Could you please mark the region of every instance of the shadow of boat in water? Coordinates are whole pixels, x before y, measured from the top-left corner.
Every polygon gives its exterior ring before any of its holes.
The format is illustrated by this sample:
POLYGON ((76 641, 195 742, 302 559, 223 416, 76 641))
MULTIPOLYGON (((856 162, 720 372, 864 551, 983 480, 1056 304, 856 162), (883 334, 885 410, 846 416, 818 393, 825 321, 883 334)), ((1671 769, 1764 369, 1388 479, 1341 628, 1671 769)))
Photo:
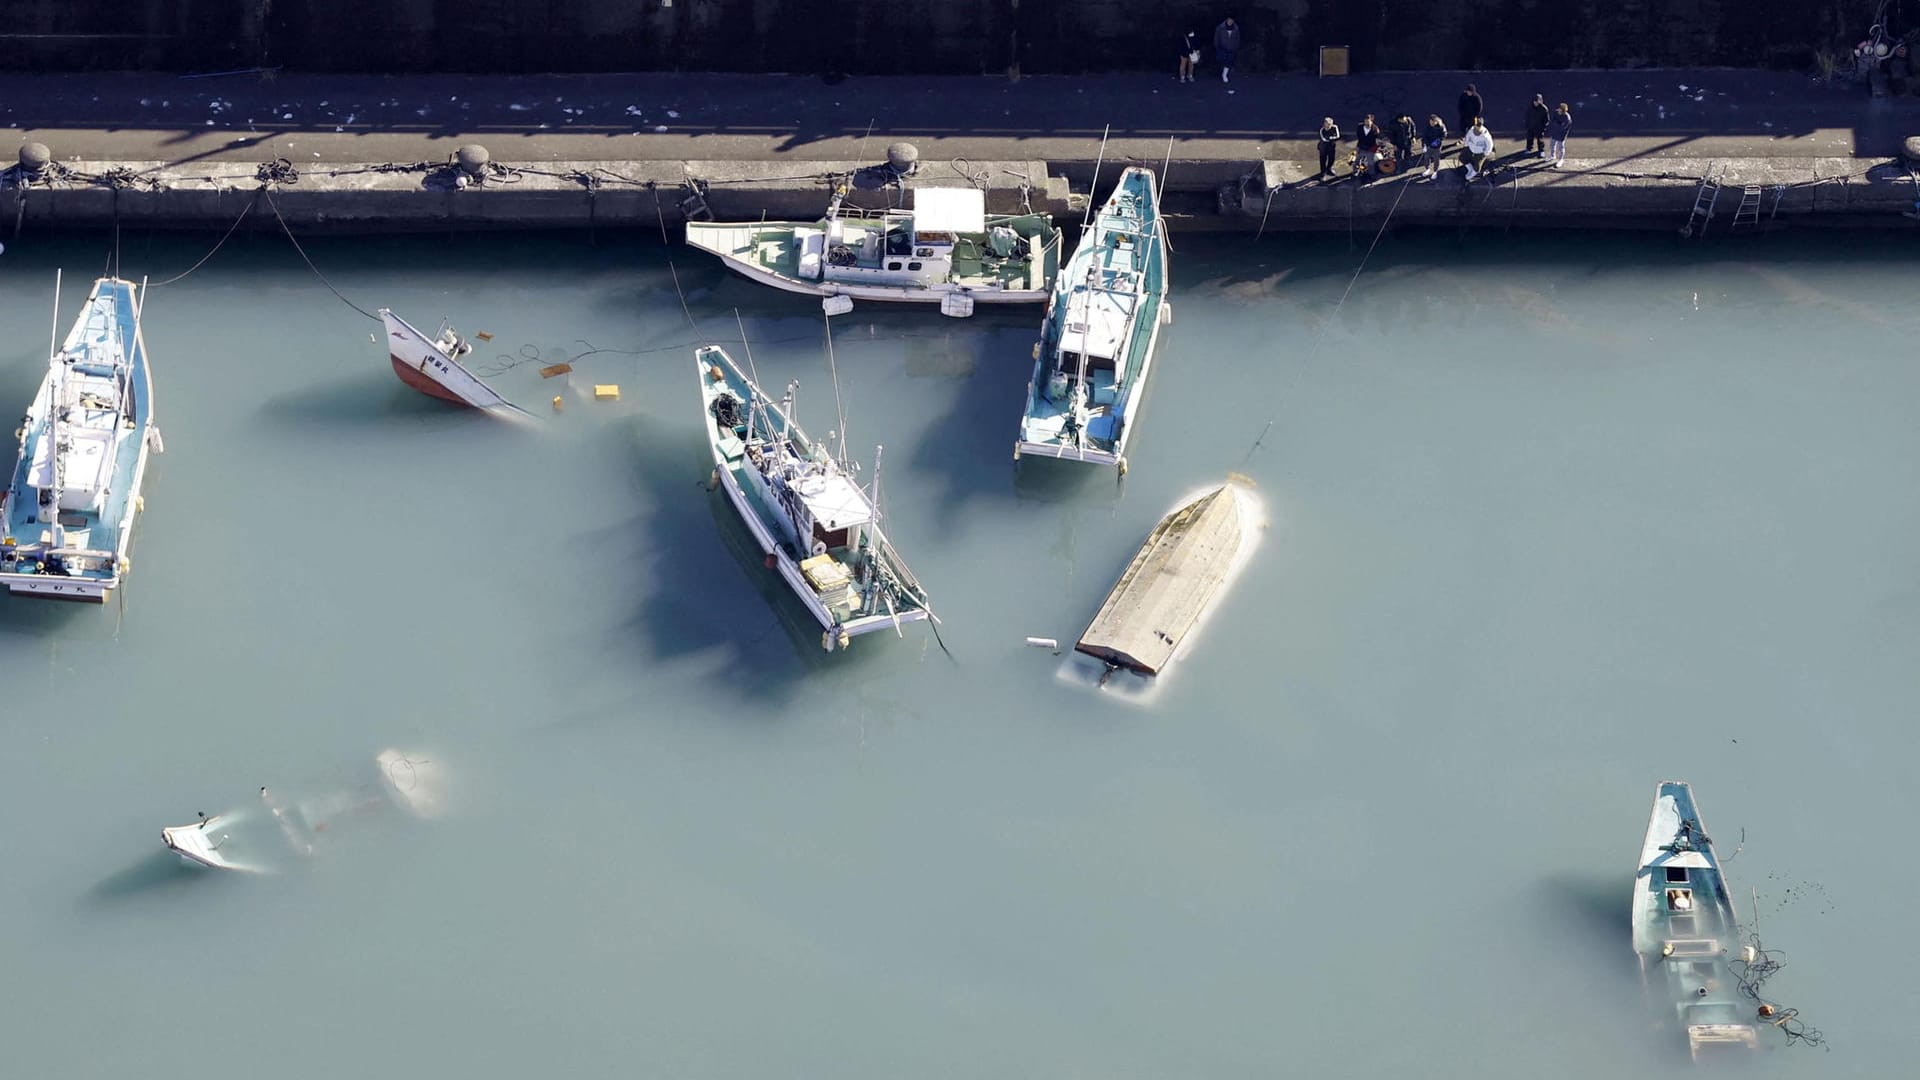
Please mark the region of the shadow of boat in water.
POLYGON ((162 850, 154 852, 132 864, 100 880, 87 891, 86 899, 93 904, 111 904, 147 898, 194 886, 209 879, 229 879, 237 876, 213 872, 189 865, 174 853, 162 850))

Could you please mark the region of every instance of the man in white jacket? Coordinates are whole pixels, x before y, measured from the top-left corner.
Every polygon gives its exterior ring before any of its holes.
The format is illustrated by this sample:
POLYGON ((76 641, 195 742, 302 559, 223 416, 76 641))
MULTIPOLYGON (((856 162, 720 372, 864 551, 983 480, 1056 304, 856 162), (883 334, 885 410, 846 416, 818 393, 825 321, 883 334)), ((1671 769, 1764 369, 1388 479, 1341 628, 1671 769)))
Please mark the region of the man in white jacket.
POLYGON ((1466 180, 1471 181, 1477 178, 1483 171, 1487 171, 1494 151, 1494 144, 1490 133, 1482 121, 1476 120, 1471 128, 1465 136, 1463 156, 1466 180))

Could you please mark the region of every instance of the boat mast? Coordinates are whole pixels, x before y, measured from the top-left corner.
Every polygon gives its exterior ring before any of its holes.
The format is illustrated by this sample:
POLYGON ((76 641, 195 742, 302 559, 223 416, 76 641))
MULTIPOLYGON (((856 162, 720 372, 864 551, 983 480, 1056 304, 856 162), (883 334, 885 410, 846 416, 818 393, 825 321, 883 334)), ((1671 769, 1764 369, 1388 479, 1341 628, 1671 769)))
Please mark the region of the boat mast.
MULTIPOLYGON (((59 508, 64 486, 64 464, 59 443, 58 424, 64 390, 64 373, 58 357, 59 300, 62 280, 60 269, 56 269, 56 283, 53 319, 50 334, 49 370, 51 383, 48 398, 48 432, 50 463, 52 468, 53 496, 50 503, 53 514, 49 531, 50 541, 47 549, 48 553, 63 546, 62 529, 59 518, 59 508)), ((45 505, 38 508, 44 520, 45 505)))
POLYGON ((1103 134, 1088 196, 1087 209, 1083 216, 1082 229, 1086 228, 1093 216, 1095 205, 1093 201, 1097 193, 1098 176, 1104 159, 1104 152, 1110 132, 1110 124, 1103 128, 1103 134))

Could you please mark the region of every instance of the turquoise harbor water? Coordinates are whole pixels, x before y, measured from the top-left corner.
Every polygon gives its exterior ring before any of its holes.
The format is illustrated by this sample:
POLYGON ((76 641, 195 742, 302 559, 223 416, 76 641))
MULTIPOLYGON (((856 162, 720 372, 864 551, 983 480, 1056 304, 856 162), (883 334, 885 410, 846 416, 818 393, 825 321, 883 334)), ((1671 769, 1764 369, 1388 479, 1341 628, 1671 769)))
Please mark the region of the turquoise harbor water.
MULTIPOLYGON (((1691 779, 1742 904, 1789 965, 1768 989, 1828 1034, 1831 1048, 1763 1054, 1743 1072, 1813 1077, 1901 1075, 1916 1053, 1901 940, 1920 873, 1908 859, 1920 631, 1920 380, 1909 242, 1779 236, 1750 244, 1454 232, 1388 237, 1331 323, 1366 238, 1175 238, 1171 326, 1126 478, 1009 461, 1038 311, 950 319, 865 305, 834 325, 851 444, 884 444, 888 531, 935 598, 951 660, 920 627, 826 657, 706 480, 688 329, 663 248, 643 235, 315 241, 312 256, 358 304, 495 335, 474 357, 576 358, 570 387, 518 365, 494 381, 542 419, 525 428, 448 410, 399 386, 369 331, 272 236, 237 240, 190 278, 152 291, 144 320, 167 451, 150 469, 129 587, 104 610, 0 599, 0 808, 11 828, 0 888, 3 1074, 24 1077, 642 1076, 651 1077, 1612 1077, 1690 1074, 1682 1042, 1641 999, 1627 928, 1632 871, 1658 779, 1691 779), (1181 495, 1238 468, 1256 481, 1273 523, 1242 579, 1154 700, 1127 705, 1064 683, 1025 635, 1075 638, 1146 531, 1181 495), (433 758, 454 781, 445 820, 345 822, 302 870, 265 879, 187 872, 159 850, 159 829, 253 801, 258 786, 318 793, 363 781, 386 746, 433 758)), ((676 249, 678 278, 707 335, 749 338, 764 381, 801 380, 800 418, 822 435, 836 423, 816 304, 754 287, 676 249)), ((22 236, 0 256, 0 401, 27 402, 42 369, 55 265, 74 283, 99 272, 105 240, 22 236)), ((122 242, 128 276, 178 274, 213 240, 135 235, 122 242)))

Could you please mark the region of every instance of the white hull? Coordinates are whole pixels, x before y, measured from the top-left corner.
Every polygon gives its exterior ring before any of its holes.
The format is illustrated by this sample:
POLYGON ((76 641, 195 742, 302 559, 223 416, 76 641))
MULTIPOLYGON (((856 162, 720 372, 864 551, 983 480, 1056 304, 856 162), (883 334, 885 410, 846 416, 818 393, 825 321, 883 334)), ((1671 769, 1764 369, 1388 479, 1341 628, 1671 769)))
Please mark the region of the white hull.
MULTIPOLYGON (((1028 455, 1109 466, 1124 466, 1127 446, 1136 427, 1161 336, 1167 323, 1167 319, 1155 318, 1138 377, 1130 384, 1122 414, 1126 418, 1112 451, 1073 447, 1059 442, 1036 442, 1023 439, 1017 440, 1014 454, 1015 460, 1028 455)), ((1029 391, 1044 375, 1045 361, 1036 361, 1029 391)))
POLYGON ((431 339, 388 309, 379 312, 385 327, 390 360, 396 374, 405 384, 430 396, 480 410, 523 416, 529 415, 506 399, 431 339))
POLYGON ((966 286, 948 282, 924 286, 886 286, 841 282, 813 282, 794 278, 768 270, 731 254, 715 252, 730 269, 752 281, 790 292, 820 297, 843 296, 858 300, 905 303, 940 303, 943 297, 952 293, 966 293, 977 304, 1021 304, 1045 302, 1051 289, 1019 290, 966 286))
MULTIPOLYGON (((796 563, 791 559, 750 506, 736 478, 716 447, 712 454, 721 485, 734 509, 765 555, 775 559, 775 568, 788 585, 789 589, 826 632, 836 628, 835 618, 806 581, 796 563)), ((838 624, 838 628, 850 638, 927 619, 929 613, 924 608, 900 612, 897 617, 869 616, 838 624)))
MULTIPOLYGON (((135 523, 143 505, 142 492, 145 473, 151 454, 163 448, 153 419, 151 370, 140 322, 141 297, 129 283, 106 278, 96 282, 93 301, 103 286, 126 287, 132 313, 123 318, 123 338, 135 418, 127 422, 125 439, 135 440, 133 468, 124 495, 118 520, 112 522, 111 548, 89 546, 76 554, 111 568, 105 576, 93 576, 98 570, 68 575, 0 570, 0 584, 12 595, 103 604, 130 572, 130 553, 135 523)), ((55 375, 50 370, 33 405, 35 415, 50 407, 55 375)), ((67 341, 70 349, 82 326, 77 322, 67 341)), ((15 550, 28 553, 36 551, 30 541, 15 550)), ((20 498, 24 493, 12 492, 6 498, 20 498)), ((25 462, 26 444, 22 443, 22 466, 25 462)))

